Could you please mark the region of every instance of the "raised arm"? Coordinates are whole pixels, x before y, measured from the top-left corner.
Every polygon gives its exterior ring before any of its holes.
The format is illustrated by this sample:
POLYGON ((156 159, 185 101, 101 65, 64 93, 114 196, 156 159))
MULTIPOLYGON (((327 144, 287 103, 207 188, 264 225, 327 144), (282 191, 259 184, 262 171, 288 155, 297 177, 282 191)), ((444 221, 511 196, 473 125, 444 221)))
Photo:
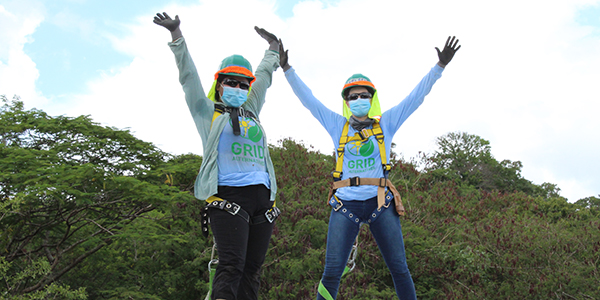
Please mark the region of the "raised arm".
POLYGON ((264 29, 255 26, 254 28, 259 35, 269 43, 269 47, 264 56, 262 61, 258 66, 255 73, 256 81, 253 83, 252 88, 247 101, 244 105, 245 108, 252 110, 256 113, 259 114, 265 101, 267 89, 271 86, 272 78, 272 73, 277 69, 279 61, 278 51, 279 45, 277 37, 264 29))
POLYGON ((419 83, 404 100, 394 107, 387 111, 382 116, 382 121, 385 120, 388 132, 395 133, 403 123, 423 102, 426 95, 428 95, 436 81, 441 77, 445 67, 452 59, 455 54, 461 47, 458 43, 459 40, 449 36, 442 52, 436 46, 435 48, 438 54, 439 62, 430 71, 427 75, 425 75, 419 83))
POLYGON ((207 98, 200 81, 197 70, 188 50, 180 29, 180 21, 177 15, 173 20, 166 12, 161 13, 157 13, 154 19, 154 23, 169 30, 173 41, 169 45, 175 56, 176 62, 179 72, 179 81, 182 86, 187 104, 201 138, 204 146, 210 130, 210 126, 214 109, 211 100, 207 98))
POLYGON ((288 50, 284 50, 283 44, 281 40, 279 40, 280 65, 284 69, 286 78, 292 89, 295 94, 301 102, 321 124, 325 128, 332 138, 334 144, 339 140, 343 125, 345 124, 346 119, 341 115, 336 113, 328 108, 314 96, 312 92, 300 78, 289 64, 288 59, 288 50))

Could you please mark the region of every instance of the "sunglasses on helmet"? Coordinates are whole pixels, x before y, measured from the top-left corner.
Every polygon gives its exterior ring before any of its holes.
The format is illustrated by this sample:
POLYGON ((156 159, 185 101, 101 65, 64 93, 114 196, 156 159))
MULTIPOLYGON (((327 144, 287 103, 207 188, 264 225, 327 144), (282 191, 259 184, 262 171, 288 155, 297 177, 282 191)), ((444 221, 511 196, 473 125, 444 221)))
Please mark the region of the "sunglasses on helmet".
POLYGON ((239 88, 243 90, 248 90, 250 86, 248 83, 239 81, 235 79, 229 78, 227 78, 223 80, 222 83, 230 87, 237 87, 239 84, 239 88))
POLYGON ((346 98, 346 100, 351 101, 359 99, 359 98, 364 99, 368 99, 372 98, 372 94, 367 92, 362 92, 364 93, 357 93, 349 94, 346 98))

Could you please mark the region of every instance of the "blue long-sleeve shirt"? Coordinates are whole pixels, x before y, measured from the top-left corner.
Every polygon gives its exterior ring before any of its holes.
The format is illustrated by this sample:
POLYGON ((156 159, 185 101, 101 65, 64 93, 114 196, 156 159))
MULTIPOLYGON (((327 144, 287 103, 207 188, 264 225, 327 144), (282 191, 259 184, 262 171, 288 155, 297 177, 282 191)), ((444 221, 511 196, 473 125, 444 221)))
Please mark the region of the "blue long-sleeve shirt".
MULTIPOLYGON (((430 91, 433 85, 441 76, 444 69, 436 64, 406 98, 397 105, 383 113, 379 122, 384 135, 384 139, 387 161, 389 161, 390 150, 393 137, 403 123, 423 102, 425 97, 430 91)), ((342 180, 352 177, 373 178, 380 178, 384 176, 380 154, 375 136, 371 136, 368 140, 348 143, 345 148, 342 180)), ((292 67, 284 73, 294 92, 303 104, 321 124, 329 134, 333 141, 336 149, 338 149, 343 128, 347 120, 344 116, 334 112, 321 103, 299 77, 292 67)), ((377 196, 377 187, 366 185, 340 188, 336 192, 336 196, 341 199, 348 200, 365 200, 377 196)), ((348 136, 352 137, 357 131, 350 126, 348 136)))

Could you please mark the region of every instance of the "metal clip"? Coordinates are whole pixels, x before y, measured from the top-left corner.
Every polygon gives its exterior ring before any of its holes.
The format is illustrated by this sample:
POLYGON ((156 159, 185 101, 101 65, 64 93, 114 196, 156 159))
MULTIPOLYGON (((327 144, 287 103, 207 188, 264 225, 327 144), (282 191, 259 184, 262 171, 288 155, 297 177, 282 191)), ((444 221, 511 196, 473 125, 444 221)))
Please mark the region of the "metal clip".
POLYGON ((360 131, 361 132, 360 136, 361 136, 363 140, 369 138, 370 136, 369 130, 365 128, 360 131))
POLYGON ((280 212, 279 208, 275 207, 274 207, 266 212, 265 211, 265 216, 267 220, 271 223, 275 220, 280 213, 280 212))

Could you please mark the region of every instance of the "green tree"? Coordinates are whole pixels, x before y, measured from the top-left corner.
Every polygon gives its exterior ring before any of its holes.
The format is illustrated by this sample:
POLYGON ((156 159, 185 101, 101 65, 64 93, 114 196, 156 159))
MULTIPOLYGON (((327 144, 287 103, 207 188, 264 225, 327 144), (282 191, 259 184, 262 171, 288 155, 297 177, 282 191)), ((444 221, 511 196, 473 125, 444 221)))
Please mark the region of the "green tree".
POLYGON ((60 278, 74 269, 100 250, 122 236, 131 222, 180 194, 179 189, 165 184, 145 180, 151 170, 164 161, 168 155, 149 143, 138 140, 128 131, 98 125, 85 116, 73 118, 61 116, 52 118, 42 111, 34 109, 25 110, 23 103, 17 98, 10 101, 3 95, 0 111, 0 197, 0 254, 4 276, 0 285, 0 295, 40 294, 51 288, 60 287, 60 278))
POLYGON ((119 238, 99 251, 76 270, 63 278, 63 282, 71 286, 85 286, 90 299, 198 299, 200 295, 206 295, 208 288, 207 264, 210 259, 211 238, 206 238, 201 234, 200 217, 203 203, 192 196, 193 185, 202 160, 200 156, 191 153, 170 158, 148 174, 143 180, 157 184, 167 184, 177 188, 182 192, 168 201, 164 202, 154 210, 135 220, 125 228, 119 238))
POLYGON ((452 132, 437 138, 436 143, 438 148, 431 157, 427 158, 431 160, 429 171, 432 171, 434 176, 440 177, 444 180, 457 180, 469 186, 489 191, 495 190, 506 192, 521 191, 531 195, 537 194, 541 193, 541 189, 530 181, 525 179, 521 175, 522 163, 519 161, 513 161, 507 160, 497 161, 491 153, 491 149, 490 142, 476 135, 469 134, 464 132, 452 132))
MULTIPOLYGON (((212 239, 201 236, 199 217, 203 204, 192 196, 193 183, 203 158, 192 154, 172 157, 122 131, 93 124, 87 117, 69 118, 52 118, 37 110, 26 111, 18 98, 11 102, 5 101, 0 116, 0 299, 203 299, 208 289, 208 268, 212 239), (24 290, 39 284, 39 288, 28 292, 24 290)), ((558 185, 547 183, 527 189, 529 182, 520 177, 521 163, 508 161, 497 162, 491 155, 489 143, 481 138, 456 135, 458 145, 449 145, 437 154, 456 154, 429 158, 423 172, 416 161, 406 162, 392 154, 390 178, 401 193, 408 214, 401 219, 408 264, 420 299, 600 299, 598 264, 600 260, 600 199, 591 196, 572 204, 560 197, 558 185), (462 142, 474 143, 460 151, 462 142)), ((324 263, 328 218, 331 210, 326 200, 335 157, 322 154, 286 138, 270 148, 278 179, 277 203, 283 213, 276 223, 261 279, 260 299, 314 299, 324 263)), ((366 225, 359 232, 356 268, 342 279, 338 299, 395 299, 393 280, 366 225)))
POLYGON ((586 208, 592 209, 596 209, 596 210, 600 209, 600 195, 598 195, 598 197, 591 196, 589 197, 583 198, 577 201, 576 204, 580 205, 586 208))
POLYGON ((597 196, 599 197, 596 197, 592 196, 581 199, 575 202, 575 204, 580 206, 590 211, 590 213, 596 216, 600 216, 600 195, 597 196))

